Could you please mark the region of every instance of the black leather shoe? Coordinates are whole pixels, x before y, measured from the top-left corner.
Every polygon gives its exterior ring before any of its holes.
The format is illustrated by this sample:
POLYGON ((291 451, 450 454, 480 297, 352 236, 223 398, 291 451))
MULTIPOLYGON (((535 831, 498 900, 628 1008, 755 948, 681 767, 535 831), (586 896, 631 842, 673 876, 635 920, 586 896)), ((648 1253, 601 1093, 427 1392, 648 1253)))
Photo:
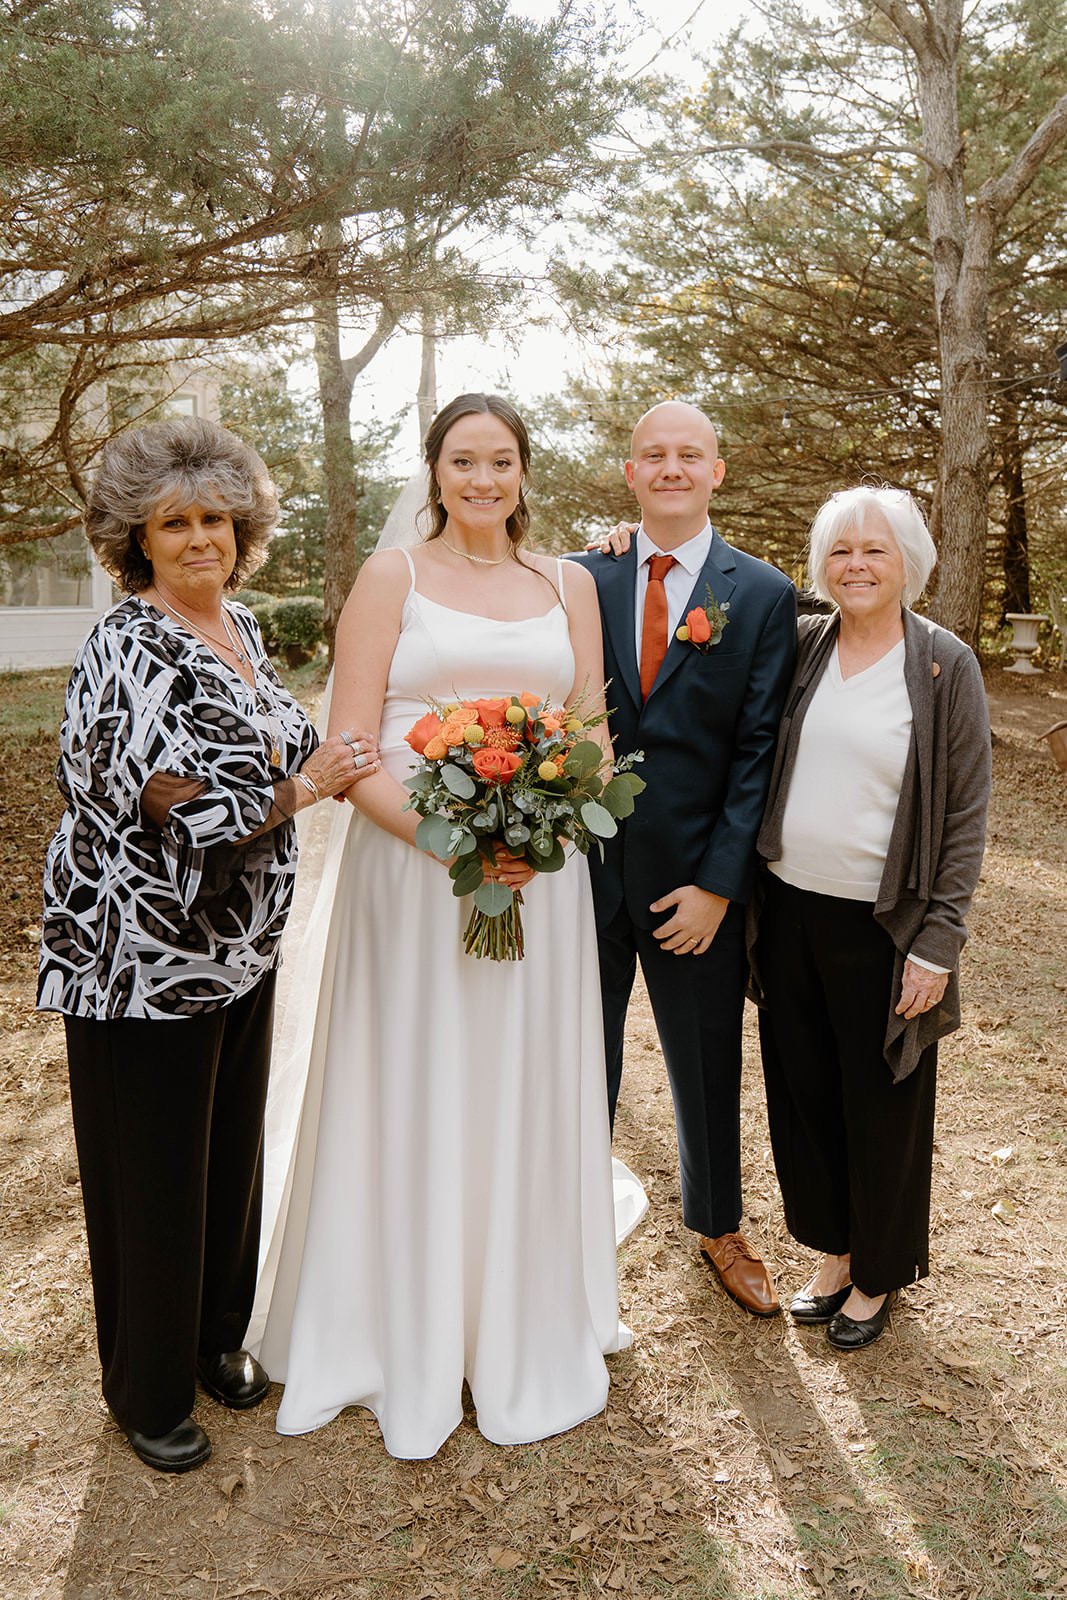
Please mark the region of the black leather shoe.
POLYGON ((829 1323, 845 1302, 851 1292, 853 1286, 849 1283, 839 1290, 829 1295, 811 1295, 800 1291, 792 1300, 789 1307, 789 1314, 795 1322, 808 1325, 817 1325, 829 1323))
POLYGON ((270 1387, 270 1379, 260 1364, 244 1349, 200 1358, 197 1364, 197 1372, 202 1386, 213 1398, 232 1409, 249 1409, 259 1404, 266 1396, 270 1387))
POLYGON ((834 1315, 827 1328, 827 1339, 834 1348, 843 1351, 850 1351, 866 1347, 878 1339, 884 1330, 890 1310, 897 1298, 897 1290, 889 1292, 878 1311, 869 1319, 855 1320, 840 1312, 834 1315))
POLYGON ((130 1428, 122 1428, 130 1444, 139 1459, 153 1469, 165 1472, 180 1473, 196 1468, 208 1459, 212 1449, 209 1439, 203 1431, 191 1418, 187 1418, 167 1433, 157 1436, 148 1436, 130 1428))

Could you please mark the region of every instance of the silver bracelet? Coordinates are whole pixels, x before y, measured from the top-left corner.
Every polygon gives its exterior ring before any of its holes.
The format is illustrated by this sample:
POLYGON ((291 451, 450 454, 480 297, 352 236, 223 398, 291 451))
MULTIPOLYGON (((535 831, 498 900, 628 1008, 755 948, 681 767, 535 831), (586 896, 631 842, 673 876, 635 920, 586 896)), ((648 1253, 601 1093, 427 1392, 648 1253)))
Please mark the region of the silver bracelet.
POLYGON ((319 791, 313 780, 303 772, 297 772, 294 776, 297 781, 303 784, 312 795, 316 803, 322 799, 319 791))

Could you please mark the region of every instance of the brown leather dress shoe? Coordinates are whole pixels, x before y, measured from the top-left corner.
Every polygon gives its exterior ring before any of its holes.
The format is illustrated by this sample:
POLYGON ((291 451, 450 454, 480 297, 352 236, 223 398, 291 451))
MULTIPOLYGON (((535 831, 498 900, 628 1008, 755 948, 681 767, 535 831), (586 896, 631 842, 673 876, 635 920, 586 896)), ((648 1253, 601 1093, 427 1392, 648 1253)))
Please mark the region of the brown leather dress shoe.
POLYGON ((700 1237, 700 1252, 716 1272, 727 1294, 738 1304, 757 1317, 772 1317, 779 1313, 780 1305, 768 1272, 762 1260, 740 1233, 731 1233, 714 1238, 700 1237))

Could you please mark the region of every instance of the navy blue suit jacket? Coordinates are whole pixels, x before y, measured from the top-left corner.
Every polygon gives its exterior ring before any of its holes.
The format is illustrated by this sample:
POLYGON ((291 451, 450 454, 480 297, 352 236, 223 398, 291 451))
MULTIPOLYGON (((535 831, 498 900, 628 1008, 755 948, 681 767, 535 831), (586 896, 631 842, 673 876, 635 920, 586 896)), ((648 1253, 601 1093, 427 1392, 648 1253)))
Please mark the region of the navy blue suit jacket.
POLYGON ((607 841, 602 865, 595 850, 590 855, 597 920, 604 926, 624 904, 633 923, 649 929, 664 919, 648 910, 651 903, 687 883, 737 902, 748 899, 755 860, 755 844, 767 795, 779 721, 796 653, 796 602, 794 586, 778 569, 731 547, 714 531, 711 548, 684 611, 706 604, 708 587, 718 603, 729 602, 729 621, 718 643, 704 652, 673 637, 646 703, 641 703, 634 617, 636 547, 620 558, 594 553, 574 557, 591 571, 597 584, 602 619, 611 734, 617 756, 643 749, 646 759, 634 769, 648 784, 615 839, 607 841))

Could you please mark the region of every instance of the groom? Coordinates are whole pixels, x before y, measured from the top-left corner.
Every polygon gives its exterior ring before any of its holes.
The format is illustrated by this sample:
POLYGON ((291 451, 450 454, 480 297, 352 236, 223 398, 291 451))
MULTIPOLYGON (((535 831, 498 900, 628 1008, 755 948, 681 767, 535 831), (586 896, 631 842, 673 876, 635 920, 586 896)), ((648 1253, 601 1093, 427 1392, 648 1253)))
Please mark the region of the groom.
POLYGON ((610 1108, 613 1120, 621 1080, 625 1018, 638 958, 651 1001, 674 1101, 685 1225, 700 1235, 700 1249, 736 1302, 758 1316, 773 1316, 780 1307, 766 1267, 738 1230, 741 1217, 740 1136, 741 1031, 746 973, 744 914, 780 715, 794 660, 796 631, 794 587, 779 570, 727 545, 708 521, 708 501, 725 474, 712 422, 692 405, 670 401, 653 407, 637 422, 624 472, 643 514, 639 531, 625 556, 595 553, 579 557, 597 580, 612 711, 610 725, 616 756, 643 749, 646 790, 606 850, 603 865, 590 855, 598 931, 610 1108), (676 636, 688 618, 688 639, 676 636))

